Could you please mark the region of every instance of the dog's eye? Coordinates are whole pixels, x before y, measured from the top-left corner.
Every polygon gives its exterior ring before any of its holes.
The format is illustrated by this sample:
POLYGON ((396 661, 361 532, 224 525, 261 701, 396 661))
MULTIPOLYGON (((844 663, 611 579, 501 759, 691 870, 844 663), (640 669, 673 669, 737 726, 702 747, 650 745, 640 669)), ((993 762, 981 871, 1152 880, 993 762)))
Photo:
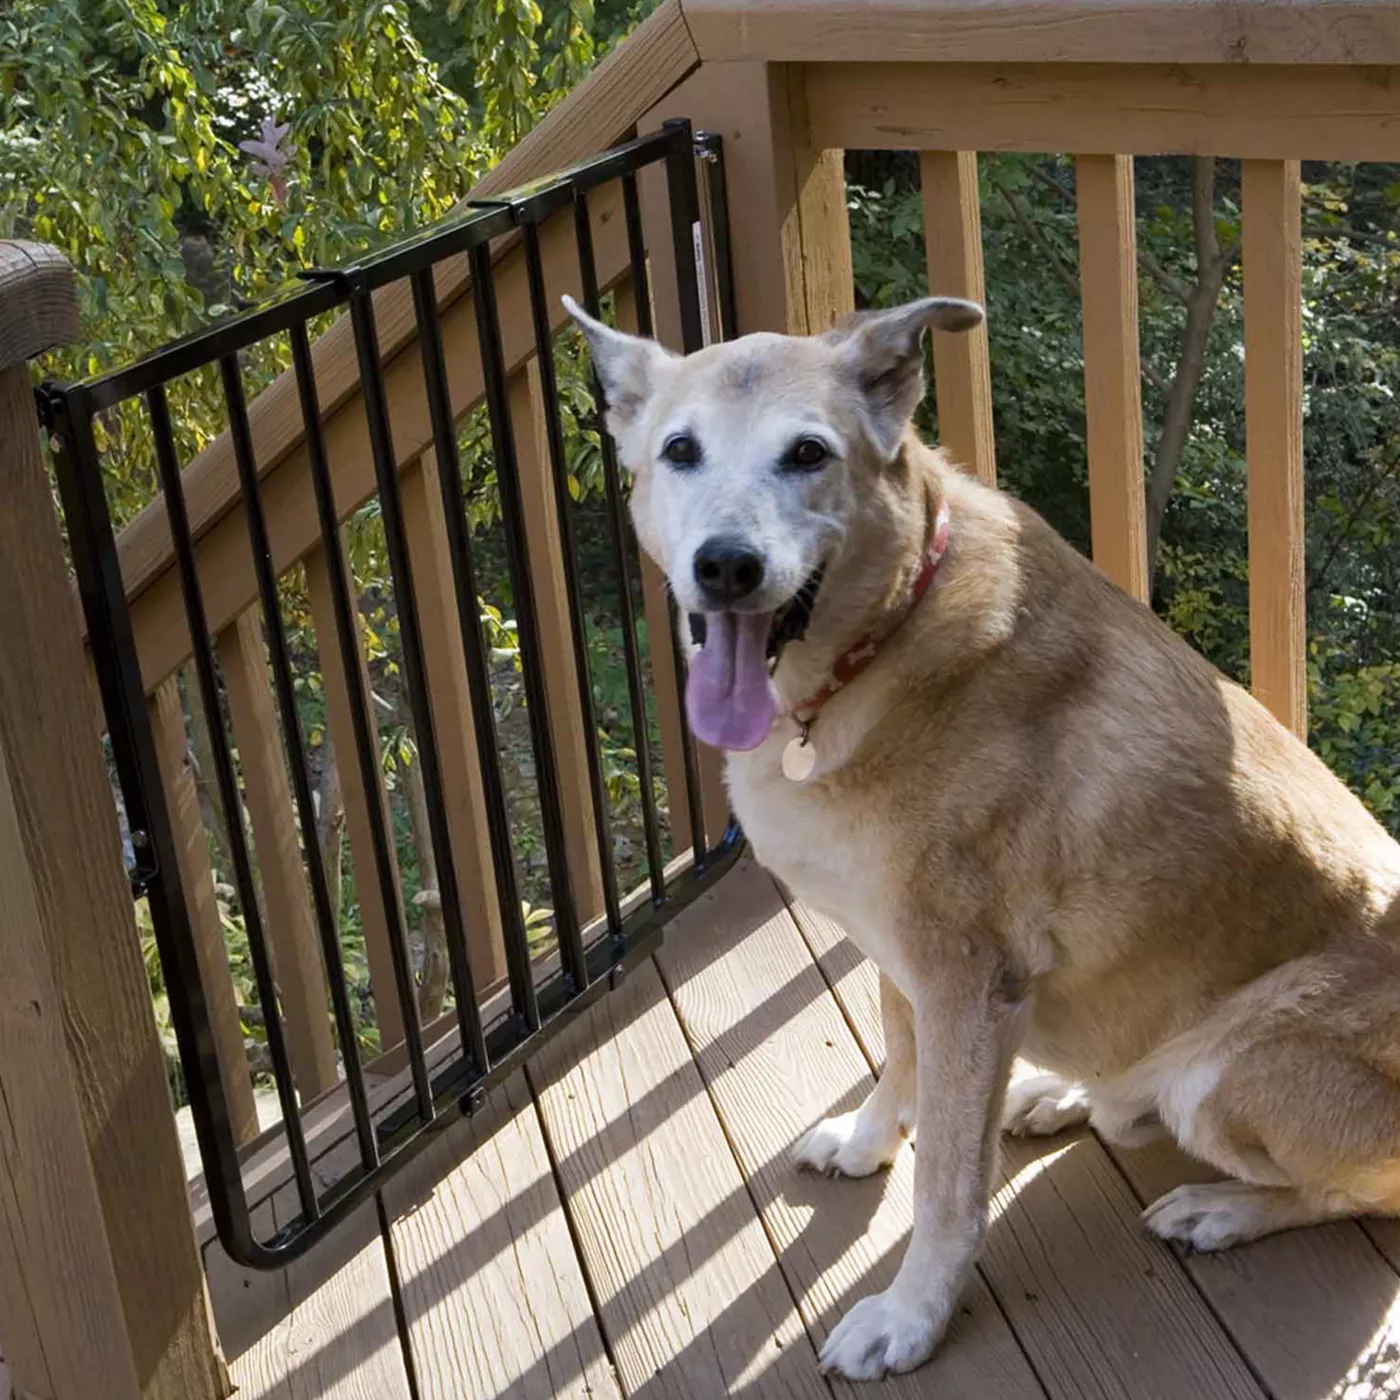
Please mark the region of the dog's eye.
POLYGON ((822 465, 829 456, 829 450, 825 443, 815 438, 807 437, 798 440, 791 449, 788 455, 788 464, 799 469, 812 470, 822 465))
POLYGON ((701 455, 698 443, 690 434, 682 433, 674 435, 666 441, 662 449, 662 458, 674 466, 692 466, 698 463, 701 455))

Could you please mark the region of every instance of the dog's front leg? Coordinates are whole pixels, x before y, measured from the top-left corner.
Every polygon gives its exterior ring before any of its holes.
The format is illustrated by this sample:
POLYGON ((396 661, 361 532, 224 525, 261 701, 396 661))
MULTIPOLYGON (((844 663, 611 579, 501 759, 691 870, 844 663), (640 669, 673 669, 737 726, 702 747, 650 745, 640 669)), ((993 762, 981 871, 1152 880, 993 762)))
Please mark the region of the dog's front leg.
POLYGON ((832 1332, 821 1351, 822 1370, 860 1381, 912 1369, 928 1359, 941 1337, 978 1254, 985 1233, 1003 1095, 1018 1036, 1018 1018, 1002 960, 994 950, 977 949, 927 967, 911 991, 917 1059, 917 1122, 913 1229, 903 1262, 889 1289, 859 1301, 832 1332))
POLYGON ((867 1176, 892 1163, 901 1144, 914 1125, 916 1098, 916 1052, 912 1007, 890 978, 882 972, 878 981, 887 1060, 874 1089, 858 1110, 830 1117, 817 1124, 799 1142, 793 1152, 798 1164, 816 1171, 855 1178, 867 1176))

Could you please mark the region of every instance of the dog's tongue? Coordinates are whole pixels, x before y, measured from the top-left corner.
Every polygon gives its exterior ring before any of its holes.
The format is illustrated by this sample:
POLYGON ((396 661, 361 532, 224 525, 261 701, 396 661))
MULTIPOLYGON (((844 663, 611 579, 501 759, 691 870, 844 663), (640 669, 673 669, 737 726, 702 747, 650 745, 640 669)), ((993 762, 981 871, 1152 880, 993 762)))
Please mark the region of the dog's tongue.
POLYGON ((686 691, 687 709, 693 734, 710 747, 727 750, 750 750, 763 743, 777 714, 777 700, 769 678, 766 656, 767 642, 772 623, 772 613, 751 614, 711 613, 706 615, 706 635, 702 650, 692 660, 686 691))

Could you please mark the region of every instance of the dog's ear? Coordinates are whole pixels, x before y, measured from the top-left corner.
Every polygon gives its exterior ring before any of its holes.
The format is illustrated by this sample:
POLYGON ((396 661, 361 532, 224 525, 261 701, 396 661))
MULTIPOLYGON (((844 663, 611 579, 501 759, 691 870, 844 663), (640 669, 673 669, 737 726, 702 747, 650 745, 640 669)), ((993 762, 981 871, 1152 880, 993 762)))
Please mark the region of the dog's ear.
POLYGON ((949 297, 929 297, 891 309, 859 313, 828 335, 841 346, 864 394, 876 443, 883 456, 892 458, 924 390, 922 338, 926 329, 954 332, 967 332, 984 322, 984 309, 974 302, 949 297))
POLYGON ((567 294, 562 299, 565 308, 584 333, 607 401, 609 429, 620 439, 635 421, 653 389, 658 368, 673 356, 656 342, 619 331, 590 316, 567 294))

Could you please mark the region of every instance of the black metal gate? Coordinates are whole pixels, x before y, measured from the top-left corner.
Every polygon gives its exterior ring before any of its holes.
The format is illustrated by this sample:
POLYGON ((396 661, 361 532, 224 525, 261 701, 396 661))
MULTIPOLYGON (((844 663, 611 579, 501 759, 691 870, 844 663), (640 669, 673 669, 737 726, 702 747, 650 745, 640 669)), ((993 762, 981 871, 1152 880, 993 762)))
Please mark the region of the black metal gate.
MULTIPOLYGON (((598 316, 600 300, 589 217, 589 191, 620 180, 640 331, 652 333, 637 171, 664 164, 686 352, 706 340, 712 290, 723 335, 733 330, 721 147, 684 121, 482 205, 342 269, 307 274, 308 286, 159 351, 135 365, 78 385, 47 384, 39 390, 131 840, 133 884, 147 896, 217 1231, 232 1259, 253 1267, 278 1268, 308 1250, 460 1112, 473 1113, 494 1084, 655 947, 666 920, 726 868, 740 841, 732 828, 708 850, 702 837, 700 794, 688 735, 684 739, 686 794, 694 840, 693 862, 669 880, 665 867, 650 772, 644 678, 631 599, 631 545, 617 464, 605 434, 601 435, 612 561, 619 585, 627 693, 640 781, 649 896, 625 913, 616 882, 567 484, 539 230, 549 218, 573 215, 582 292, 588 311, 598 316), (404 1025, 412 1095, 395 1113, 371 1112, 317 825, 294 679, 259 482, 239 354, 263 339, 286 334, 293 362, 342 658, 357 657, 355 611, 348 584, 307 323, 339 308, 350 308, 401 640, 403 666, 438 871, 459 1043, 449 1056, 429 1067, 415 999, 415 980, 402 921, 391 928, 395 990, 404 1025), (259 1239, 241 1174, 103 483, 95 416, 133 398, 145 402, 300 1214, 268 1237, 259 1239), (317 1183, 289 1059, 243 816, 166 387, 180 375, 218 365, 359 1163, 327 1185, 317 1183), (393 281, 411 282, 506 950, 509 1009, 485 1021, 479 989, 472 983, 371 294, 393 281), (433 269, 445 259, 465 254, 470 266, 506 556, 514 601, 557 942, 558 968, 532 959, 520 904, 458 456, 456 415, 449 396, 433 269), (601 934, 585 941, 565 862, 558 765, 549 724, 493 272, 493 243, 517 235, 523 247, 580 687, 605 906, 601 934), (706 173, 703 222, 697 160, 706 173)), ((357 753, 352 757, 368 792, 376 782, 372 718, 360 687, 349 682, 357 753)), ((359 878, 395 881, 390 831, 372 802, 373 868, 359 878)), ((674 628, 668 642, 677 671, 683 666, 674 628)), ((385 890, 384 908, 398 909, 397 891, 385 890)))

